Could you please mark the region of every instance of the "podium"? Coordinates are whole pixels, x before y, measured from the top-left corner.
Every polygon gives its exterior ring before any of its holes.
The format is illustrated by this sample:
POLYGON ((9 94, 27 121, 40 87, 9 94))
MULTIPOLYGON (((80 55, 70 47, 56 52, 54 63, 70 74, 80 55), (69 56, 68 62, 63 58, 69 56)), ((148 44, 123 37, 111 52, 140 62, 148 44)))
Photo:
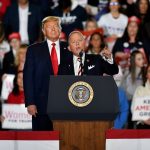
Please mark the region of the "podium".
POLYGON ((113 126, 113 121, 116 117, 119 110, 118 89, 112 76, 107 76, 70 76, 67 75, 63 76, 50 76, 49 91, 48 106, 47 111, 49 116, 53 121, 54 130, 60 131, 60 150, 99 150, 97 149, 104 150, 105 148, 105 131, 113 126))

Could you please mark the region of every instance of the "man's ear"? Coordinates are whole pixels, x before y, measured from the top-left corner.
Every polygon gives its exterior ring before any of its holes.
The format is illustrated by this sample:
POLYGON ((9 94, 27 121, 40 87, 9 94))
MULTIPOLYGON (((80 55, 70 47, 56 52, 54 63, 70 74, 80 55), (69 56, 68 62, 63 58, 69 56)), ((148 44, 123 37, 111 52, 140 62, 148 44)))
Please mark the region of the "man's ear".
POLYGON ((42 27, 42 31, 45 36, 45 32, 43 28, 42 27))
POLYGON ((70 46, 68 46, 68 50, 71 51, 70 46))

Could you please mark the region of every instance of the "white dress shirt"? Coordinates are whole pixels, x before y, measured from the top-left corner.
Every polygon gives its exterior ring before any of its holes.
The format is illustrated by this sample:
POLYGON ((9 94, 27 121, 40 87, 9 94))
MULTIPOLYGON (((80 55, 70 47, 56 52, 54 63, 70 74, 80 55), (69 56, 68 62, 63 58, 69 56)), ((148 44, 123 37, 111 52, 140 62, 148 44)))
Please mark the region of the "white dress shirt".
POLYGON ((29 44, 28 27, 28 18, 29 12, 28 14, 29 6, 25 7, 27 8, 23 8, 19 7, 19 31, 21 38, 21 42, 27 44, 29 44))
MULTIPOLYGON (((75 75, 78 76, 78 74, 80 63, 78 60, 78 57, 74 55, 73 54, 73 59, 74 69, 75 75)), ((110 59, 106 59, 105 56, 102 56, 102 58, 110 64, 113 64, 114 63, 112 55, 111 54, 111 58, 110 59)), ((83 53, 82 59, 82 63, 84 67, 85 56, 85 53, 83 53)))
MULTIPOLYGON (((78 75, 78 74, 80 63, 78 60, 79 57, 78 57, 74 55, 73 54, 73 58, 74 68, 74 72, 77 77, 78 75)), ((85 54, 86 53, 83 53, 82 59, 82 63, 84 66, 85 54)))
POLYGON ((58 64, 60 64, 60 47, 59 40, 58 40, 55 42, 53 42, 47 39, 48 46, 50 55, 51 55, 52 45, 52 43, 55 43, 56 44, 55 47, 57 55, 58 60, 58 64))

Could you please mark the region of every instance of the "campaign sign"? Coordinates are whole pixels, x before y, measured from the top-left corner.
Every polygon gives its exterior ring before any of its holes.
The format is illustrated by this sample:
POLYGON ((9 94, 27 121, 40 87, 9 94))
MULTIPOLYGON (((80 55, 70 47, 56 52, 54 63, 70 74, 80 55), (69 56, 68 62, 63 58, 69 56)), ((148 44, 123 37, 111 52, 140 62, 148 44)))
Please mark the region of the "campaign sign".
POLYGON ((13 88, 13 81, 15 77, 15 75, 9 74, 5 74, 5 76, 2 81, 2 88, 1 95, 1 99, 6 100, 7 100, 8 96, 12 90, 13 88))
POLYGON ((136 97, 138 98, 134 99, 134 106, 132 108, 132 121, 146 120, 150 118, 150 96, 139 96, 141 97, 136 97))
POLYGON ((2 114, 4 117, 5 118, 2 124, 2 128, 9 129, 32 129, 32 119, 31 115, 28 114, 27 109, 26 109, 24 104, 3 104, 2 107, 2 114))

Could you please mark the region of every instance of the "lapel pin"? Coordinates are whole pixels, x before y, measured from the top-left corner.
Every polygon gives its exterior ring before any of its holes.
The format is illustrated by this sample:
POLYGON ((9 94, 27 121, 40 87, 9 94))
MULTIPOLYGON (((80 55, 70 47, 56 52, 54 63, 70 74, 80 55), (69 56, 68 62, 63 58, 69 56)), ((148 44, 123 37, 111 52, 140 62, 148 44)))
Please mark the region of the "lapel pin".
POLYGON ((88 62, 89 62, 89 59, 85 60, 88 62))
POLYGON ((31 12, 28 12, 28 15, 31 15, 31 12))

